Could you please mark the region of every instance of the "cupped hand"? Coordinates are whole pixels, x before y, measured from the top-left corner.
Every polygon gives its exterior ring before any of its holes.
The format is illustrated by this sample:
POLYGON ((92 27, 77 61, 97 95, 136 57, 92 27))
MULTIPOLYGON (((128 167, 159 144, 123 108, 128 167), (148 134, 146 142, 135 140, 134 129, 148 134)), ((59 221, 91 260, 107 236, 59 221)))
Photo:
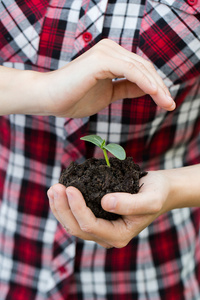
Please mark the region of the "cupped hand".
POLYGON ((63 117, 78 118, 93 115, 110 104, 110 103, 123 98, 135 98, 147 94, 149 94, 157 105, 167 110, 174 110, 175 104, 168 90, 163 81, 156 71, 152 63, 133 53, 123 48, 113 41, 105 39, 98 43, 89 50, 62 68, 52 72, 40 74, 39 81, 39 87, 42 91, 41 95, 43 95, 41 104, 44 115, 53 115, 63 117), (116 78, 121 79, 116 81, 116 78))
POLYGON ((102 206, 105 210, 122 215, 122 217, 115 221, 108 221, 100 218, 96 218, 90 209, 86 205, 83 197, 79 190, 73 187, 69 187, 66 189, 62 184, 56 184, 49 189, 48 193, 51 209, 58 221, 62 224, 69 234, 73 235, 82 239, 95 241, 102 246, 108 248, 114 247, 119 248, 126 246, 132 238, 136 236, 159 216, 164 213, 174 208, 175 204, 171 195, 173 191, 169 178, 161 171, 155 171, 153 172, 149 172, 145 177, 141 178, 140 183, 142 186, 138 194, 118 193, 107 194, 102 199, 102 206))

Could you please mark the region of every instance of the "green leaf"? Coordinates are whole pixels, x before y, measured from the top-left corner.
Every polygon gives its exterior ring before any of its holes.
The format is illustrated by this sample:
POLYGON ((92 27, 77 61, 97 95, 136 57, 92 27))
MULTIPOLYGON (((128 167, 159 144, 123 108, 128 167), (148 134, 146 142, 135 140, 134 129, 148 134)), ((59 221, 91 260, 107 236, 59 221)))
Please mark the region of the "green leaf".
POLYGON ((90 142, 101 148, 102 142, 103 144, 103 140, 100 136, 94 135, 89 135, 82 137, 79 139, 90 142))
POLYGON ((109 144, 103 147, 117 158, 121 160, 124 160, 126 157, 126 153, 124 149, 124 148, 117 144, 111 143, 113 144, 109 144))

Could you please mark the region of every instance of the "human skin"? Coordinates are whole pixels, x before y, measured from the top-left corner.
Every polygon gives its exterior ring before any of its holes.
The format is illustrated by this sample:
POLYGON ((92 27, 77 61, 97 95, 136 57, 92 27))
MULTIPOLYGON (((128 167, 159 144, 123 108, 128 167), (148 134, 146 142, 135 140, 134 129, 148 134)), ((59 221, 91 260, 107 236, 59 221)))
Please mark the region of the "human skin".
POLYGON ((101 41, 85 53, 62 68, 55 71, 44 73, 34 71, 20 70, 0 66, 0 101, 2 104, 0 110, 0 115, 13 114, 15 113, 37 115, 51 115, 59 117, 79 118, 92 115, 106 107, 112 102, 122 98, 135 98, 145 94, 149 94, 157 105, 167 110, 174 110, 175 104, 167 88, 151 63, 139 56, 126 50, 111 40, 106 39, 101 41), (122 79, 118 81, 113 81, 114 77, 122 79))
POLYGON ((102 199, 102 206, 105 210, 122 215, 122 217, 115 221, 108 221, 100 218, 96 218, 90 209, 86 205, 83 197, 79 190, 73 187, 66 188, 60 184, 56 184, 49 189, 48 194, 51 209, 58 221, 62 224, 69 234, 73 235, 82 239, 94 241, 106 248, 116 247, 121 248, 127 245, 132 238, 136 236, 159 216, 169 211, 177 208, 192 207, 200 207, 200 164, 192 166, 168 170, 155 171, 151 171, 144 177, 140 179, 141 188, 138 194, 118 193, 107 194, 102 199))
MULTIPOLYGON (((128 51, 111 40, 106 39, 101 41, 85 53, 62 68, 57 70, 45 73, 13 69, 0 66, 0 73, 0 115, 15 114, 19 113, 23 114, 77 118, 93 115, 109 105, 110 103, 123 98, 136 98, 145 94, 149 94, 154 102, 162 108, 170 111, 175 109, 175 104, 170 95, 169 91, 151 63, 139 56, 128 51), (121 79, 117 81, 112 80, 116 78, 121 79)), ((65 189, 62 185, 58 185, 51 188, 48 193, 50 199, 55 201, 50 201, 50 205, 56 217, 67 229, 70 233, 85 239, 94 240, 106 247, 122 247, 137 233, 141 230, 141 225, 139 222, 143 217, 124 216, 124 218, 116 223, 110 222, 104 220, 96 219, 89 209, 85 206, 85 202, 79 191, 71 187, 67 189, 67 195, 65 189), (81 219, 80 213, 85 210, 91 221, 92 227, 81 219), (118 231, 119 238, 114 241, 108 231, 113 232, 118 231), (132 231, 131 224, 132 217, 134 223, 139 225, 132 231), (102 225, 98 229, 98 225, 102 225)), ((115 194, 115 199, 117 199, 116 213, 124 214, 119 205, 121 198, 128 199, 128 195, 115 194)), ((108 194, 102 201, 102 205, 106 210, 110 199, 108 194)), ((143 228, 149 224, 153 219, 154 214, 151 214, 147 219, 145 215, 145 226, 143 223, 143 228)), ((150 172, 147 178, 151 178, 150 172)), ((165 202, 162 195, 162 201, 165 202)))

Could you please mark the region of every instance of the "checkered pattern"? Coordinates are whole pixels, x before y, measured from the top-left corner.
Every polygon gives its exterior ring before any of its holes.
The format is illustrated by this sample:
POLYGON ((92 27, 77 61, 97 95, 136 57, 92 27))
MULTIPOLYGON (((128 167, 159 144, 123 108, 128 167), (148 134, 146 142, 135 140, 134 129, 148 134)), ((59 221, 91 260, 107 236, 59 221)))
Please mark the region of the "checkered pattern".
POLYGON ((173 112, 166 112, 156 106, 148 95, 134 100, 121 99, 91 118, 77 119, 15 115, 1 117, 0 122, 1 131, 0 138, 0 300, 52 300, 76 299, 92 300, 96 299, 129 300, 200 300, 200 210, 196 208, 177 209, 161 216, 137 236, 123 249, 104 249, 92 242, 80 240, 68 235, 55 219, 49 208, 46 192, 51 185, 57 182, 62 168, 74 160, 81 162, 87 157, 93 155, 100 157, 100 152, 79 139, 84 134, 99 134, 110 142, 120 143, 125 147, 128 154, 145 169, 175 168, 200 162, 200 21, 200 4, 199 0, 193 6, 182 0, 133 0, 106 1, 86 0, 82 1, 64 0, 0 0, 0 60, 2 65, 23 69, 30 69, 44 72, 61 67, 91 47, 102 38, 110 38, 126 48, 152 61, 174 97, 178 108, 173 112), (91 32, 92 40, 87 44, 83 38, 83 32, 91 32))

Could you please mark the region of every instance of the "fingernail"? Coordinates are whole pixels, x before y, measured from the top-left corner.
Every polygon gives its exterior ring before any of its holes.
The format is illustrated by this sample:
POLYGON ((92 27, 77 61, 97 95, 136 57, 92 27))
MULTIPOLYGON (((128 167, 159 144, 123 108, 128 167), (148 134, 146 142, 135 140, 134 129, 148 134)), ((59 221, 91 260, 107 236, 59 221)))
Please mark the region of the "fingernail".
POLYGON ((170 111, 175 109, 176 105, 175 102, 173 102, 169 109, 170 111))
POLYGON ((49 189, 47 192, 48 197, 50 202, 53 203, 54 201, 54 194, 52 190, 53 189, 49 189))
POLYGON ((174 103, 174 101, 170 95, 166 94, 166 98, 168 99, 168 102, 174 103))
POLYGON ((55 201, 58 197, 58 193, 54 190, 53 191, 54 199, 55 201))
POLYGON ((73 197, 71 193, 67 190, 66 189, 66 193, 68 200, 71 200, 73 197))
POLYGON ((166 97, 168 100, 169 109, 172 110, 174 109, 176 105, 174 101, 170 95, 166 94, 166 97))
POLYGON ((112 197, 108 198, 106 206, 109 211, 114 211, 116 207, 117 201, 115 197, 112 197))

